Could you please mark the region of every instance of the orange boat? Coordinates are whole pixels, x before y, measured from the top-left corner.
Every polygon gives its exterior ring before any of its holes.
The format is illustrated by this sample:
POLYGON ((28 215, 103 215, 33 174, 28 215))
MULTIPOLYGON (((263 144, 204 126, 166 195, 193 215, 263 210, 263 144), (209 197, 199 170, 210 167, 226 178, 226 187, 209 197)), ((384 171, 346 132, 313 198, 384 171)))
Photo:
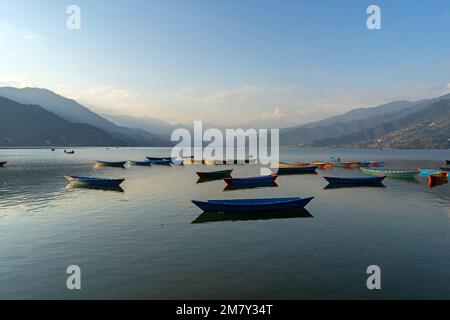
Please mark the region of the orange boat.
POLYGON ((345 162, 344 164, 346 168, 350 169, 357 168, 360 166, 360 162, 345 162))
POLYGON ((319 161, 315 161, 311 163, 311 165, 315 165, 319 166, 319 168, 323 170, 327 170, 332 168, 332 164, 331 163, 327 163, 319 161))
POLYGON ((446 172, 442 172, 444 173, 440 173, 429 175, 429 179, 428 183, 429 187, 431 187, 442 184, 447 183, 448 183, 448 173, 446 172))

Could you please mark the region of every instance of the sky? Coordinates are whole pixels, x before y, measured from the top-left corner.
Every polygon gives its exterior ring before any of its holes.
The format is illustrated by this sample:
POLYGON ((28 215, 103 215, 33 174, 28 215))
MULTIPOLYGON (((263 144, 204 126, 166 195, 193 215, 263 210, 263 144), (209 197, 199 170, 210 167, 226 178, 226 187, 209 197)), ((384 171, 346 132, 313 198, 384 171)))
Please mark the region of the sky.
POLYGON ((354 108, 374 106, 397 99, 417 100, 441 95, 450 92, 450 2, 446 0, 423 1, 335 0, 133 0, 0 0, 0 85, 43 87, 79 101, 97 112, 156 118, 172 123, 189 123, 197 119, 226 126, 256 121, 277 123, 281 126, 303 123, 342 113, 354 108), (81 30, 69 30, 66 25, 68 6, 74 4, 81 8, 81 30), (381 30, 367 29, 367 6, 377 4, 381 10, 381 30))

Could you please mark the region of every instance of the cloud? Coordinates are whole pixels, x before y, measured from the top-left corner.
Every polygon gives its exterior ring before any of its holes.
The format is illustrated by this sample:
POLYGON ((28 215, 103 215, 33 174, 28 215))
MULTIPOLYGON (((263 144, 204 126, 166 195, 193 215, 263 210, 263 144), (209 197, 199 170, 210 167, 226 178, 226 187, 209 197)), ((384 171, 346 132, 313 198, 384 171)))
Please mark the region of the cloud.
POLYGON ((220 90, 213 94, 208 96, 202 97, 200 100, 207 103, 213 103, 231 101, 237 101, 242 102, 246 100, 250 97, 262 92, 262 87, 257 85, 247 85, 241 87, 232 89, 220 90))
POLYGON ((281 108, 275 108, 273 111, 269 112, 265 112, 261 114, 261 118, 267 120, 279 120, 287 116, 286 115, 286 114, 279 109, 281 108))
POLYGON ((0 22, 0 40, 3 39, 11 39, 15 41, 22 39, 25 40, 31 40, 37 38, 36 34, 27 30, 26 29, 17 27, 9 23, 5 22, 0 22))
POLYGON ((31 81, 27 80, 22 77, 16 75, 8 76, 1 76, 0 74, 0 86, 8 86, 20 88, 30 87, 34 87, 36 85, 31 81))
POLYGON ((26 34, 24 35, 24 39, 29 40, 35 39, 36 37, 36 35, 31 33, 26 34))

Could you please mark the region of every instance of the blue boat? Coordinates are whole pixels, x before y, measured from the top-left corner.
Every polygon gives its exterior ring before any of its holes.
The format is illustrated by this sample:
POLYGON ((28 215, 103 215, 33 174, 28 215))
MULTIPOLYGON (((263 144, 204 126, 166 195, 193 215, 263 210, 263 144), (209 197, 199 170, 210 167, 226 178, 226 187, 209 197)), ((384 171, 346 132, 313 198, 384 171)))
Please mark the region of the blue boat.
POLYGON ((127 162, 129 166, 151 166, 152 162, 148 160, 146 161, 129 161, 127 162))
POLYGON ((277 174, 281 175, 294 174, 304 174, 311 173, 315 174, 317 173, 316 170, 318 166, 284 166, 279 168, 277 174))
POLYGON ((94 165, 97 167, 124 167, 126 163, 126 161, 115 162, 105 161, 100 161, 98 160, 94 162, 94 165))
POLYGON ((385 177, 381 176, 383 177, 369 176, 371 177, 324 177, 324 179, 328 181, 330 184, 335 185, 349 185, 353 186, 358 185, 363 186, 370 185, 381 184, 385 177))
POLYGON ((170 161, 172 164, 172 158, 170 157, 146 157, 148 160, 153 162, 154 161, 170 161))
POLYGON ((302 209, 315 197, 308 197, 304 198, 298 197, 291 197, 289 198, 277 198, 255 199, 218 200, 206 200, 208 201, 191 200, 194 204, 205 212, 231 213, 238 212, 260 212, 275 211, 293 209, 302 209))
POLYGON ((119 186, 125 179, 108 179, 93 177, 71 176, 65 176, 65 178, 70 182, 68 183, 79 185, 94 186, 98 186, 115 187, 119 186))
POLYGON ((419 167, 420 176, 429 176, 429 175, 441 173, 441 171, 436 169, 420 169, 419 167))
POLYGON ((169 160, 170 159, 166 159, 164 160, 150 160, 151 164, 154 165, 158 165, 171 166, 172 162, 173 163, 171 159, 169 160))
POLYGON ((268 176, 249 177, 247 178, 226 178, 224 179, 228 186, 236 187, 251 186, 272 185, 278 177, 278 175, 270 175, 268 176))

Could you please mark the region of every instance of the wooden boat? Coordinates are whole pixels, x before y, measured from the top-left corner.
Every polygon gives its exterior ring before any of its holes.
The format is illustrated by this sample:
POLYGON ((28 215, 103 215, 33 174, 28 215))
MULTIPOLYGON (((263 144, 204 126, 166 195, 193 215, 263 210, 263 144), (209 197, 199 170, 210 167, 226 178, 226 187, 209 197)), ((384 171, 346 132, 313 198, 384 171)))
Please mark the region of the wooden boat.
POLYGON ((130 166, 151 166, 152 162, 150 161, 127 161, 127 164, 130 166))
POLYGON ((429 175, 441 173, 441 171, 440 170, 432 169, 420 169, 419 167, 418 171, 419 170, 421 176, 429 176, 429 175))
POLYGON ((8 162, 0 162, 0 167, 2 167, 8 162))
POLYGON ((441 170, 445 172, 450 172, 450 167, 440 167, 440 171, 441 170))
POLYGON ((221 179, 225 178, 230 177, 233 170, 233 169, 229 170, 216 171, 206 172, 197 172, 197 176, 198 175, 200 179, 204 180, 221 179))
POLYGON ((344 166, 349 169, 352 169, 360 167, 360 162, 344 162, 344 166))
POLYGON ((172 162, 171 158, 170 160, 168 159, 164 159, 166 160, 152 160, 150 161, 152 165, 156 165, 171 166, 173 162, 172 162))
POLYGON ((447 183, 448 183, 448 173, 446 172, 442 173, 433 174, 429 175, 428 182, 429 187, 431 187, 442 184, 447 183))
POLYGON ((324 177, 324 179, 328 181, 330 184, 335 185, 349 185, 356 186, 354 185, 362 186, 378 184, 381 184, 385 177, 383 176, 379 177, 375 176, 373 177, 324 177))
POLYGON ((78 185, 95 186, 116 187, 117 187, 126 179, 108 179, 92 177, 72 176, 65 176, 65 177, 69 182, 69 183, 78 185))
POLYGON ((412 171, 394 170, 387 170, 368 168, 360 168, 361 171, 365 174, 375 176, 391 177, 396 178, 413 178, 420 172, 416 171, 412 171))
POLYGON ((284 165, 280 165, 277 173, 280 174, 297 174, 316 173, 317 166, 298 166, 284 165))
POLYGON ((99 162, 98 160, 94 162, 94 165, 98 167, 124 167, 126 163, 126 161, 118 162, 100 161, 99 162))
POLYGON ((323 170, 327 170, 332 168, 332 164, 330 163, 322 162, 318 161, 314 161, 309 165, 317 165, 319 168, 323 170))
POLYGON ((146 157, 148 160, 153 161, 172 161, 172 158, 170 157, 146 157))
POLYGON ((267 176, 250 177, 246 178, 226 178, 224 179, 227 184, 227 185, 235 187, 248 186, 272 185, 278 177, 278 175, 271 175, 267 176))
POLYGON ((247 212, 251 213, 293 209, 302 209, 315 197, 308 197, 304 198, 298 197, 292 197, 290 198, 278 198, 256 199, 247 199, 225 200, 210 200, 206 201, 192 200, 194 204, 205 212, 231 213, 238 212, 247 212))
POLYGON ((384 166, 384 162, 380 161, 360 161, 359 163, 359 167, 373 167, 377 168, 378 167, 382 167, 384 166))

